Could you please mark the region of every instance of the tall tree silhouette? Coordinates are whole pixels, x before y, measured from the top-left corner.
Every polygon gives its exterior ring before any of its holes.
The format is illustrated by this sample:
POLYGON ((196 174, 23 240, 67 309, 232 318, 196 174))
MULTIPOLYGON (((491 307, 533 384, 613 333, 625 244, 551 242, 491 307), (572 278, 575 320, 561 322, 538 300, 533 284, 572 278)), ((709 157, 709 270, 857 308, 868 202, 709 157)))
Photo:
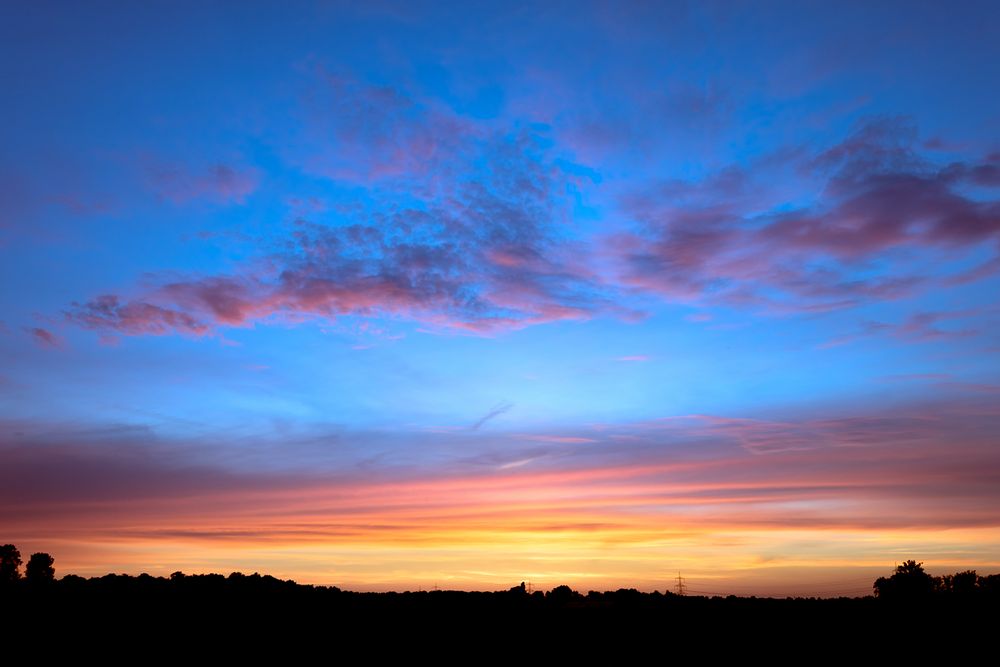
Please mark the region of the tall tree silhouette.
POLYGON ((19 568, 22 563, 20 552, 13 544, 7 544, 0 547, 0 585, 9 583, 18 580, 20 576, 19 568))
POLYGON ((31 555, 26 567, 26 579, 31 583, 37 584, 50 582, 54 580, 55 572, 53 565, 54 561, 53 557, 47 553, 39 552, 31 555))

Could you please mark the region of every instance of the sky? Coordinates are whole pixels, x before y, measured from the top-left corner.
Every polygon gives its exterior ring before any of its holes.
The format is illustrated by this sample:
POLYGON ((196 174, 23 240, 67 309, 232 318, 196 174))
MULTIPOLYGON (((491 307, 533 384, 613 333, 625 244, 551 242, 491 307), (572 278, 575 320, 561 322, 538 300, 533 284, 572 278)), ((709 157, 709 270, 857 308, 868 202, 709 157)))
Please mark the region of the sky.
POLYGON ((1000 7, 991 2, 554 2, 9 3, 0 30, 0 540, 54 555, 57 574, 255 572, 360 590, 503 589, 528 580, 539 588, 668 590, 681 574, 692 592, 856 596, 911 557, 935 574, 967 569, 1000 572, 1000 97, 1000 7))

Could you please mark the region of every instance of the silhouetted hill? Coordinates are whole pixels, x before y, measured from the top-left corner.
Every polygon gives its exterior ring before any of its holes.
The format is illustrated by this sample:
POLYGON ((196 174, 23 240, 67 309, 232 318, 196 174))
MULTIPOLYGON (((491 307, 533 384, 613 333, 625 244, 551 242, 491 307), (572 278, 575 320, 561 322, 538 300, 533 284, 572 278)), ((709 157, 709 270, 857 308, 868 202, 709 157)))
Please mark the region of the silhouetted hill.
MULTIPOLYGON (((643 593, 633 589, 581 594, 566 586, 530 594, 522 586, 499 592, 436 591, 373 593, 351 592, 334 587, 303 585, 260 574, 139 576, 113 574, 87 579, 78 576, 14 578, 0 586, 0 605, 8 612, 3 627, 9 637, 44 637, 74 646, 106 649, 141 646, 172 650, 182 646, 211 646, 223 656, 266 650, 307 655, 310 645, 361 646, 366 650, 395 653, 420 650, 455 651, 464 646, 487 655, 510 655, 522 650, 541 650, 551 655, 600 653, 636 657, 648 650, 670 651, 669 642, 719 654, 782 654, 791 659, 797 646, 828 654, 929 655, 951 642, 967 647, 994 635, 1000 607, 1000 576, 970 578, 962 573, 939 580, 948 584, 927 587, 918 564, 909 561, 874 588, 881 597, 831 599, 679 596, 671 593, 643 593), (922 594, 898 593, 915 580, 922 594)), ((51 570, 51 560, 35 559, 51 570)), ((474 654, 461 653, 472 662, 474 654)))

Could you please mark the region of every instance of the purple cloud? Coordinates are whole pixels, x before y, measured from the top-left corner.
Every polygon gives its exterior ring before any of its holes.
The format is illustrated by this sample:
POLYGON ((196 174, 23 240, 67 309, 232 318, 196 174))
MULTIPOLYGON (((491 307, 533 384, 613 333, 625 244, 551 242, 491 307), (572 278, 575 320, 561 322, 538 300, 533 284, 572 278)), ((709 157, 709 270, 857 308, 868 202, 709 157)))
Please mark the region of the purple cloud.
MULTIPOLYGON (((896 120, 881 120, 863 126, 847 140, 810 158, 792 152, 784 158, 816 192, 810 203, 789 209, 783 194, 758 181, 772 178, 779 165, 761 165, 757 177, 742 169, 731 167, 693 183, 670 181, 626 196, 622 204, 640 226, 635 232, 611 236, 608 247, 621 263, 621 279, 627 284, 655 292, 672 300, 719 303, 781 311, 815 311, 847 307, 865 302, 900 298, 939 278, 914 265, 919 253, 932 253, 943 259, 953 252, 995 242, 1000 236, 1000 202, 994 193, 974 198, 967 189, 974 186, 995 186, 992 156, 980 164, 953 163, 940 168, 914 152, 915 130, 896 120)), ((989 275, 996 259, 964 277, 966 281, 989 275)))

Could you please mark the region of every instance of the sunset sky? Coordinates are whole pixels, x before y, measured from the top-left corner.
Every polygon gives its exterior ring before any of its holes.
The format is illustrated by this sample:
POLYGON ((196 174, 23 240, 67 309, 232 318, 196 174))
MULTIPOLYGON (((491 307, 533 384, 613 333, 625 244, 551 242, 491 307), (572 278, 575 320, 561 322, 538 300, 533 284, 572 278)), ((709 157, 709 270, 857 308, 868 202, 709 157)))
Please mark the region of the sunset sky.
POLYGON ((672 590, 679 572, 694 593, 869 594, 872 580, 912 557, 932 572, 1000 572, 1000 9, 996 2, 565 2, 425 3, 7 2, 0 34, 0 542, 54 555, 57 574, 255 572, 360 590, 505 589, 527 580, 542 588, 672 590))

